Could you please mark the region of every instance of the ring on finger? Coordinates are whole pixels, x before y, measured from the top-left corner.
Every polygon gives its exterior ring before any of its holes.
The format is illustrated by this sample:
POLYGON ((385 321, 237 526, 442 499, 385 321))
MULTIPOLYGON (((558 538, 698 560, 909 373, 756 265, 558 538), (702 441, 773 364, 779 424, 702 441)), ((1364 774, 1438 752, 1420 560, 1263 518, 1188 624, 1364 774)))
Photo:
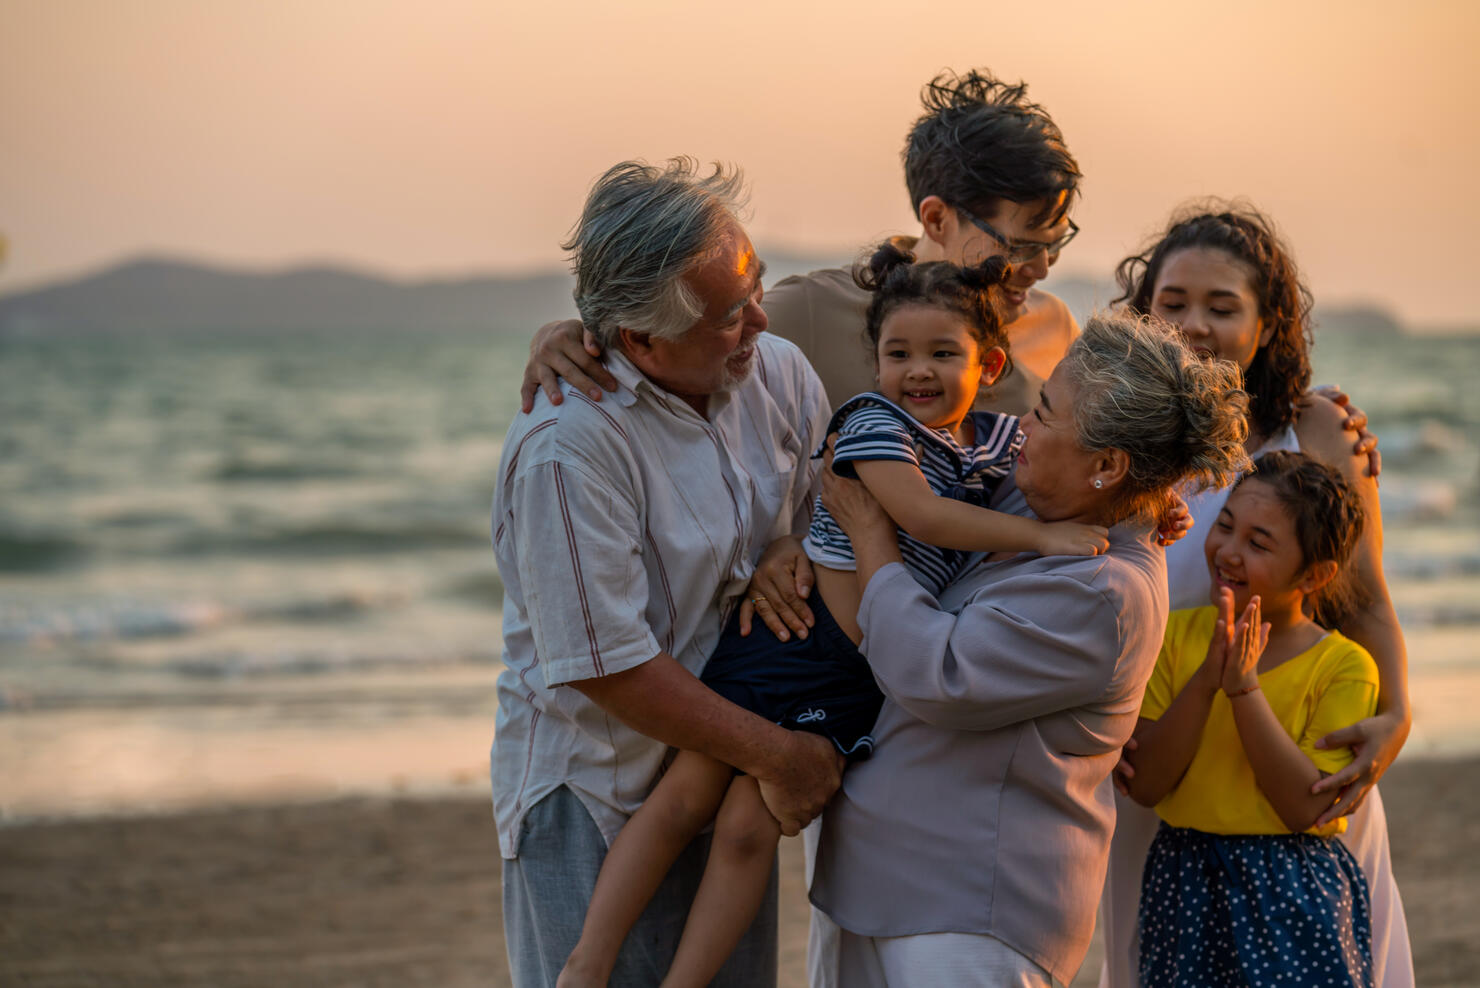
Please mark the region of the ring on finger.
POLYGON ((767 601, 766 597, 762 595, 755 595, 750 598, 752 604, 757 606, 767 601))

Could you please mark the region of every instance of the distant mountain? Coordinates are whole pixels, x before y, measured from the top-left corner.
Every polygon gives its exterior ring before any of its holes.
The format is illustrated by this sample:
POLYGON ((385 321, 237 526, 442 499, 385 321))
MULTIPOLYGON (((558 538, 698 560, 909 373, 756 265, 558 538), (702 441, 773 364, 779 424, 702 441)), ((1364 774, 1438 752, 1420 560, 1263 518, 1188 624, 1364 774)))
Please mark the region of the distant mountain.
MULTIPOLYGON (((0 337, 178 332, 407 331, 485 330, 526 335, 548 320, 575 314, 571 277, 564 272, 414 281, 396 280, 345 268, 315 266, 265 273, 236 270, 175 259, 141 258, 74 280, 0 297, 0 337)), ((1400 321, 1378 306, 1321 307, 1316 314, 1320 331, 1403 332, 1400 321)), ((1110 282, 1070 274, 1055 276, 1044 286, 1062 298, 1081 321, 1116 295, 1110 282)), ((768 284, 792 274, 845 263, 848 259, 768 251, 768 284)))
MULTIPOLYGON (((157 332, 224 332, 492 330, 527 335, 546 321, 575 314, 572 276, 560 271, 523 276, 489 276, 418 281, 400 281, 350 269, 325 266, 301 267, 270 273, 248 272, 181 260, 150 257, 132 260, 89 276, 0 297, 0 337, 157 332)), ((829 259, 779 253, 767 257, 774 278, 836 263, 829 259)))
POLYGON ((399 282, 350 270, 327 267, 297 268, 275 273, 246 273, 181 261, 150 258, 127 262, 91 276, 0 298, 0 335, 37 335, 155 331, 233 332, 238 331, 455 329, 484 327, 528 332, 533 325, 574 312, 569 275, 554 273, 525 277, 486 277, 416 282, 399 282))

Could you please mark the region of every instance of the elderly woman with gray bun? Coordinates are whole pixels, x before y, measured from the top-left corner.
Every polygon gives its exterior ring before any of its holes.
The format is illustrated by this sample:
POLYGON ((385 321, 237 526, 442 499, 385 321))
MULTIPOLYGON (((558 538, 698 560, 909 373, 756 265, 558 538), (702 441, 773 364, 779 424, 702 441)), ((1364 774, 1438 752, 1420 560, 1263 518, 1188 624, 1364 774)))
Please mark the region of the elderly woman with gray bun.
POLYGON ((1168 607, 1164 559, 1152 527, 1174 488, 1186 481, 1225 484, 1245 465, 1246 401, 1237 367, 1199 360, 1170 328, 1123 315, 1102 314, 1092 318, 1041 390, 1039 405, 1021 423, 1027 437, 1013 475, 992 504, 1000 510, 1111 527, 1109 552, 1093 557, 1012 555, 979 559, 936 601, 914 581, 901 563, 894 524, 860 484, 827 474, 822 498, 853 542, 863 597, 858 616, 865 654, 886 697, 875 731, 875 756, 853 767, 824 817, 811 896, 815 905, 840 928, 828 957, 813 957, 814 976, 848 986, 947 984, 1045 986, 1071 981, 1089 946, 1114 820, 1110 774, 1136 722, 1142 693, 1163 636, 1168 607))

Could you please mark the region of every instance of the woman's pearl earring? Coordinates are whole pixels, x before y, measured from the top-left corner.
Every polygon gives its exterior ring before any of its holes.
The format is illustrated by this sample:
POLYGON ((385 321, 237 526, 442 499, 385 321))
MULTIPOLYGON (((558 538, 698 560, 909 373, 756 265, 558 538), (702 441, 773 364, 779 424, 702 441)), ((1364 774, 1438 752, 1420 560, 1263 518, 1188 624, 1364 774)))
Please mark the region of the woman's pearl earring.
POLYGON ((1103 481, 1097 477, 1093 482, 1093 486, 1097 489, 1103 488, 1103 481))

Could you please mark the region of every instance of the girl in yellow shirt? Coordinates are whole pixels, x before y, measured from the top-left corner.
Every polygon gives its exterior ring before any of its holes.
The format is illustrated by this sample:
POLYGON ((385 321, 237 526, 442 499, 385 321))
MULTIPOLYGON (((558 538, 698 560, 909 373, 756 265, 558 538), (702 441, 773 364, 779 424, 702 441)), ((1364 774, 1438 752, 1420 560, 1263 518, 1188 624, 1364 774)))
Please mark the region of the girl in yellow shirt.
POLYGON ((1323 625, 1344 607, 1339 575, 1361 533, 1361 500, 1337 471, 1297 452, 1266 453, 1232 491, 1205 542, 1214 606, 1174 612, 1142 708, 1128 784, 1132 798, 1155 809, 1163 821, 1146 862, 1142 883, 1140 975, 1145 987, 1251 984, 1372 986, 1368 887, 1355 861, 1335 835, 1345 829, 1344 817, 1318 828, 1315 821, 1333 804, 1331 793, 1311 794, 1313 784, 1352 761, 1351 750, 1316 748, 1316 742, 1332 730, 1375 713, 1379 673, 1369 653, 1323 625))

